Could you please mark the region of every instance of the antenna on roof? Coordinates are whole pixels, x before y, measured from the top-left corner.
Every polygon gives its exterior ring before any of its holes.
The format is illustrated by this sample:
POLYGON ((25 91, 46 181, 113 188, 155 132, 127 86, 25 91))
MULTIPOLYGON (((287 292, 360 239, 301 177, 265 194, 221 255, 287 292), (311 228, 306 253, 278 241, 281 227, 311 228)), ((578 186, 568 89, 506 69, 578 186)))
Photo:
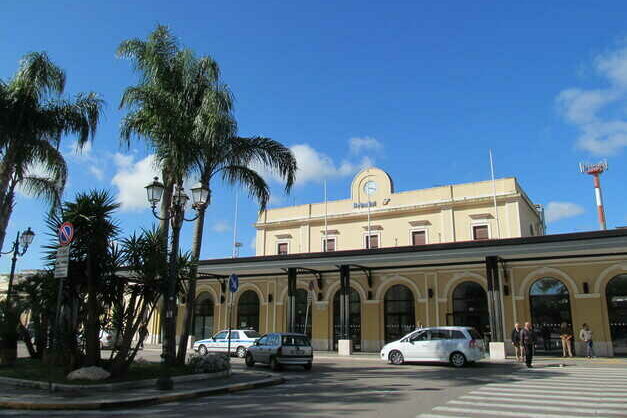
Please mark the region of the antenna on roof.
POLYGON ((580 162, 579 167, 581 173, 591 175, 593 176, 596 201, 599 224, 601 230, 606 230, 606 221, 604 211, 600 181, 600 175, 604 172, 608 170, 608 165, 607 160, 603 160, 600 162, 595 164, 591 164, 580 162))
POLYGON ((239 248, 241 247, 241 243, 237 242, 237 229, 238 207, 238 200, 239 193, 238 195, 238 191, 236 188, 235 195, 235 203, 234 218, 233 235, 233 239, 232 258, 235 258, 239 256, 239 248))

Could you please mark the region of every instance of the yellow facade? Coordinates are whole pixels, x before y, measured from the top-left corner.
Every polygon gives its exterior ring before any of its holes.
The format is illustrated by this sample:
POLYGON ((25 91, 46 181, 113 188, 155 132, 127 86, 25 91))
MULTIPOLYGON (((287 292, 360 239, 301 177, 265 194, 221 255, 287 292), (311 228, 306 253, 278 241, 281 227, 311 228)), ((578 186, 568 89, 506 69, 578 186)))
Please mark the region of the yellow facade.
MULTIPOLYGON (((351 199, 269 210, 257 222, 257 257, 200 261, 198 299, 205 309, 193 335, 196 339, 205 338, 231 324, 233 328, 253 327, 262 333, 290 330, 309 333, 317 350, 336 350, 336 340, 351 338, 356 350, 377 351, 388 341, 419 326, 454 325, 471 325, 494 340, 499 338, 510 352, 509 335, 514 322, 534 321, 537 325, 541 343, 538 349, 559 354, 559 326, 565 321, 577 334, 583 323, 589 324, 594 333, 597 355, 627 354, 627 229, 544 236, 542 215, 513 178, 405 192, 394 193, 392 181, 385 172, 372 168, 358 173, 351 186, 351 199), (221 285, 232 273, 240 277, 240 287, 231 301, 221 285), (343 283, 350 283, 343 293, 350 299, 350 315, 342 317, 337 311, 343 283), (367 229, 380 235, 378 248, 364 248, 367 229), (473 225, 487 225, 489 233, 485 240, 473 240, 473 225), (426 230, 426 245, 412 245, 411 234, 415 230, 426 230), (322 252, 324 235, 337 238, 335 251, 322 252), (293 321, 289 323, 288 298, 297 302, 293 321), (277 243, 288 242, 288 254, 277 255, 277 243), (296 291, 288 291, 289 280, 294 280, 296 291), (498 212, 494 212, 494 185, 498 212), (341 280, 342 265, 347 272, 341 280), (377 202, 368 209, 367 201, 377 202), (376 187, 365 187, 374 180, 376 187), (311 318, 310 329, 304 318, 311 318)), ((578 340, 575 349, 580 355, 584 349, 578 340)))
POLYGON ((288 254, 298 253, 321 252, 325 235, 335 240, 335 250, 345 250, 366 248, 365 236, 369 233, 378 237, 379 247, 398 247, 412 244, 412 231, 425 231, 427 244, 473 240, 473 226, 487 225, 489 238, 507 238, 531 236, 545 234, 542 216, 514 178, 444 186, 404 192, 394 192, 392 180, 388 174, 377 168, 367 168, 357 174, 352 182, 349 199, 272 209, 262 213, 257 221, 256 252, 257 256, 278 254, 279 244, 286 244, 288 254))

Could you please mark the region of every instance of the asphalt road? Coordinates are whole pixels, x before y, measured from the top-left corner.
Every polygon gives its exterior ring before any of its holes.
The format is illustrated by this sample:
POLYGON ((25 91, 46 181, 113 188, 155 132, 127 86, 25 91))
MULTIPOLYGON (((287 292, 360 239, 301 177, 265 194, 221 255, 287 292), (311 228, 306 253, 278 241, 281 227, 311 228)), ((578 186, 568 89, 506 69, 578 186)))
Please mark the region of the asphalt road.
MULTIPOLYGON (((579 399, 594 407, 596 397, 606 405, 597 416, 618 416, 614 414, 604 415, 627 397, 627 364, 603 363, 595 365, 579 361, 563 368, 553 367, 559 360, 542 363, 530 370, 513 363, 491 363, 484 361, 463 369, 455 369, 447 365, 425 364, 393 366, 374 358, 318 358, 310 372, 298 367, 287 368, 279 372, 288 382, 281 385, 224 395, 198 398, 187 401, 129 409, 96 412, 78 411, 53 412, 1 411, 0 415, 39 416, 82 416, 179 417, 202 416, 233 417, 342 417, 347 416, 370 417, 415 417, 423 414, 434 417, 455 416, 477 416, 521 416, 556 417, 556 411, 571 406, 568 416, 588 416, 578 404, 579 399), (599 384, 605 380, 614 381, 615 387, 606 398, 588 378, 599 384), (569 399, 568 392, 573 390, 573 397, 569 399), (519 410, 517 402, 522 402, 519 410)), ((153 361, 158 359, 158 351, 143 350, 142 357, 153 361)), ((234 372, 245 369, 242 360, 234 359, 234 372)), ((269 371, 267 367, 259 364, 256 368, 269 371)))

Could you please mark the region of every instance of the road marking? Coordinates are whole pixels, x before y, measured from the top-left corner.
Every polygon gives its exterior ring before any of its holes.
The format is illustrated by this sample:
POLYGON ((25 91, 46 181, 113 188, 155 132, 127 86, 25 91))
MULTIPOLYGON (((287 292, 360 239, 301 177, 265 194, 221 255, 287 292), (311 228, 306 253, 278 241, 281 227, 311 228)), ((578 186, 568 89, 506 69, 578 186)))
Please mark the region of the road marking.
POLYGON ((619 368, 589 368, 585 370, 546 368, 515 372, 509 376, 509 380, 489 383, 449 401, 445 405, 437 406, 427 413, 418 416, 438 418, 466 416, 481 416, 559 418, 570 415, 582 417, 586 416, 627 417, 627 369, 619 368))
POLYGON ((561 406, 556 406, 538 405, 536 406, 524 404, 518 404, 496 405, 494 403, 484 402, 477 402, 452 400, 446 404, 463 405, 481 407, 492 407, 496 406, 514 409, 536 410, 540 409, 544 411, 567 412, 580 413, 585 413, 597 415, 602 414, 624 416, 626 416, 627 412, 625 410, 597 409, 593 407, 594 403, 590 403, 590 406, 587 411, 582 411, 581 408, 569 408, 561 406))
MULTIPOLYGON (((439 406, 441 407, 435 407, 434 410, 439 411, 458 413, 461 413, 465 415, 491 415, 504 416, 517 417, 540 418, 565 418, 561 415, 523 412, 517 412, 497 410, 481 409, 480 411, 476 411, 470 410, 466 408, 462 408, 439 406)), ((420 415, 421 418, 425 415, 420 415)))
MULTIPOLYGON (((476 396, 473 391, 472 394, 459 397, 463 400, 480 401, 488 401, 511 402, 511 404, 515 404, 519 402, 523 402, 527 404, 545 404, 560 405, 573 406, 590 407, 590 402, 580 402, 569 400, 568 401, 551 399, 522 399, 515 397, 500 396, 497 394, 490 396, 476 396)), ((603 403, 599 403, 595 397, 594 407, 608 407, 625 406, 625 399, 617 399, 612 401, 603 403)))
MULTIPOLYGON (((478 390, 470 393, 473 394, 479 395, 502 396, 512 396, 520 398, 529 398, 536 399, 540 396, 543 398, 560 399, 569 400, 573 400, 577 401, 583 398, 580 396, 560 395, 546 394, 526 393, 516 392, 511 389, 505 392, 501 391, 478 390)), ((595 397, 594 400, 597 401, 615 401, 624 402, 625 395, 623 394, 621 395, 617 395, 614 397, 595 397)))

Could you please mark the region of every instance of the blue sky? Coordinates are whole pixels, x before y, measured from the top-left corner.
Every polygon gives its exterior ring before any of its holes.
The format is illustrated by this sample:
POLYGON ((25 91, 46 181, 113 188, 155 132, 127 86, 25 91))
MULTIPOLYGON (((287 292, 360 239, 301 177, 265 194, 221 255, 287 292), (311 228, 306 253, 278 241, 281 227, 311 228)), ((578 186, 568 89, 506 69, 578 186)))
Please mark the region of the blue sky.
MULTIPOLYGON (((224 79, 234 91, 241 135, 266 135, 293 147, 303 171, 291 196, 282 196, 280 185, 274 184, 273 206, 322 200, 321 178, 328 177, 330 199, 347 198, 352 174, 369 162, 390 172, 398 191, 452 183, 484 180, 489 177, 488 148, 494 149, 497 176, 516 176, 534 201, 548 206, 551 233, 597 229, 592 180, 578 172, 578 161, 607 158, 611 169, 602 178, 609 227, 627 225, 625 149, 627 144, 627 6, 624 2, 544 1, 511 2, 409 1, 405 2, 321 1, 301 2, 269 1, 202 2, 198 1, 4 1, 0 7, 0 78, 7 79, 15 72, 19 58, 26 52, 44 50, 67 72, 67 94, 91 90, 100 93, 108 104, 92 148, 80 156, 72 153, 72 138, 67 138, 63 146, 71 166, 66 198, 88 188, 107 188, 125 204, 117 216, 125 234, 152 224, 142 188, 150 179, 150 149, 138 141, 129 151, 119 147, 120 97, 123 89, 137 81, 129 62, 115 58, 115 49, 124 38, 145 37, 157 23, 169 25, 184 45, 219 61, 224 79)), ((216 183, 207 219, 202 258, 230 256, 235 190, 216 183)), ((30 225, 38 234, 32 250, 19 262, 18 270, 42 266, 40 246, 46 242, 44 222, 45 204, 20 195, 8 232, 5 250, 17 231, 30 225)), ((241 196, 237 239, 244 243, 242 255, 251 255, 257 204, 241 196)), ((182 242, 186 248, 190 242, 191 225, 185 225, 182 242)), ((8 271, 9 259, 0 258, 0 271, 8 271)))

